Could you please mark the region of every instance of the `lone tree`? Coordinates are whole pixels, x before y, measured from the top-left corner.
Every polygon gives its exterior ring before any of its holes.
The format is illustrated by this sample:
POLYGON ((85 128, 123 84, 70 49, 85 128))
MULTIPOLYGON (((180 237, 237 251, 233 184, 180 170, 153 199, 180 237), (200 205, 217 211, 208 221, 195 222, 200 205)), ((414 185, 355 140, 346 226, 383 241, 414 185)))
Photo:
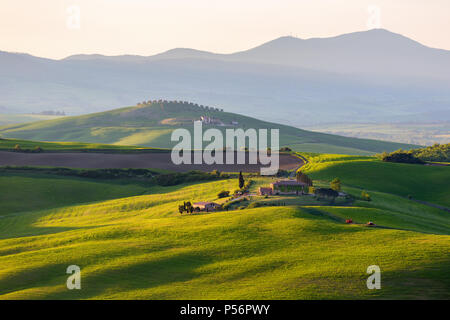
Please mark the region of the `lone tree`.
POLYGON ((242 174, 242 171, 240 171, 239 176, 239 189, 242 189, 244 187, 245 181, 242 174))
POLYGON ((341 182, 339 178, 336 178, 332 180, 330 184, 331 189, 332 189, 338 192, 341 191, 341 182))

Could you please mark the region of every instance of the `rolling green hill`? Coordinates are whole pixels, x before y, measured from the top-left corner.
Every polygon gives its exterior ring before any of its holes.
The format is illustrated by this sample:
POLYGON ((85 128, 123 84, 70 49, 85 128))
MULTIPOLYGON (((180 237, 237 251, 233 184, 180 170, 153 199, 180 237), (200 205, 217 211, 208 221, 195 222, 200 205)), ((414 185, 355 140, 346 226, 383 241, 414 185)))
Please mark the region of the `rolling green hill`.
MULTIPOLYGON (((148 189, 148 194, 123 198, 116 192, 117 199, 87 204, 74 204, 81 200, 75 195, 65 195, 75 203, 60 203, 60 207, 45 210, 31 206, 27 210, 0 216, 0 299, 353 299, 390 298, 409 299, 449 298, 449 277, 450 217, 416 203, 412 209, 406 208, 401 215, 394 211, 361 206, 305 206, 265 207, 207 214, 179 215, 177 208, 181 201, 215 200, 219 191, 236 189, 236 183, 234 179, 195 184, 148 189), (378 264, 382 271, 382 290, 368 290, 366 286, 367 266, 378 264), (81 266, 81 290, 66 290, 66 267, 73 264, 81 266), (369 218, 384 227, 370 228, 358 224, 348 225, 341 220, 350 217, 363 224, 369 218)), ((36 177, 30 188, 42 189, 47 182, 36 177)), ((371 205, 382 205, 386 199, 375 197, 371 205)), ((408 201, 398 196, 383 194, 392 198, 391 202, 408 201)), ((6 180, 0 180, 0 188, 10 185, 6 180)))
POLYGON ((329 181, 336 177, 340 178, 343 184, 350 187, 393 194, 405 197, 411 196, 414 199, 435 203, 439 205, 450 207, 450 186, 448 182, 450 179, 450 167, 444 166, 428 166, 412 164, 389 163, 380 161, 374 157, 361 157, 337 155, 306 155, 310 162, 300 169, 309 175, 314 179, 329 181))
POLYGON ((5 125, 22 123, 26 123, 43 120, 48 120, 53 119, 60 118, 60 116, 51 115, 33 114, 0 114, 0 125, 5 125))
MULTIPOLYGON (((80 141, 88 143, 143 146, 157 148, 170 148, 176 144, 170 141, 170 135, 175 128, 183 128, 192 129, 193 120, 198 120, 202 116, 207 116, 221 121, 225 125, 213 125, 217 128, 223 131, 227 128, 280 128, 280 146, 289 146, 296 150, 306 152, 327 152, 366 155, 384 151, 392 151, 400 148, 407 149, 415 146, 389 142, 345 137, 308 131, 292 127, 265 122, 256 119, 201 106, 190 103, 172 102, 154 102, 131 107, 116 109, 111 111, 74 117, 65 117, 60 119, 0 127, 0 135, 5 138, 9 138, 44 141, 80 141), (230 125, 233 121, 238 122, 236 126, 230 125)), ((212 127, 212 125, 204 125, 204 129, 212 127)))

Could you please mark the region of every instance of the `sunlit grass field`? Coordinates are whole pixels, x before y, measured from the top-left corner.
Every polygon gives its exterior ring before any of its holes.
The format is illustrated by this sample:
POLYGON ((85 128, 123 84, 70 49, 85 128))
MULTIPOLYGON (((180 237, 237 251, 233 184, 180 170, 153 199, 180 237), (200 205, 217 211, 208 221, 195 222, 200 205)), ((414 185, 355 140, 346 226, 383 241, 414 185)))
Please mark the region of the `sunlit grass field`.
POLYGON ((383 162, 373 157, 332 155, 307 155, 310 161, 310 163, 301 169, 314 179, 321 180, 330 180, 335 177, 340 178, 343 184, 357 188, 387 193, 398 195, 406 197, 410 196, 415 199, 426 201, 450 207, 450 168, 443 166, 429 166, 410 164, 391 163, 383 162))
MULTIPOLYGON (((64 193, 70 186, 59 185, 59 192, 66 198, 51 209, 29 203, 11 213, 2 212, 0 219, 0 299, 352 299, 409 299, 450 298, 450 255, 450 220, 448 214, 440 210, 412 202, 394 194, 372 192, 372 202, 357 201, 351 206, 330 206, 324 205, 267 207, 211 213, 178 214, 178 205, 185 201, 216 201, 219 191, 237 189, 236 179, 165 187, 134 185, 109 185, 116 199, 106 200, 100 196, 84 197, 86 204, 81 204, 80 193, 64 193), (382 290, 368 290, 366 286, 366 268, 371 265, 379 265, 382 272, 382 290), (81 290, 67 290, 66 285, 66 268, 73 264, 81 267, 81 290), (367 227, 362 224, 372 219, 379 227, 367 227), (358 224, 346 225, 344 219, 352 217, 358 224)), ((35 191, 30 187, 23 195, 26 204, 26 195, 46 187, 52 182, 42 178, 33 178, 35 191)), ((88 184, 97 183, 65 177, 67 183, 86 183, 86 193, 95 193, 88 184)), ((252 190, 272 180, 264 178, 256 178, 252 190)), ((3 176, 0 185, 4 189, 13 178, 3 176)), ((347 192, 357 193, 360 189, 344 186, 347 192)), ((106 183, 98 183, 99 189, 107 188, 106 183)), ((27 181, 16 181, 16 193, 20 184, 27 181)), ((324 182, 329 176, 321 176, 324 182)), ((63 198, 55 193, 55 199, 63 198)))

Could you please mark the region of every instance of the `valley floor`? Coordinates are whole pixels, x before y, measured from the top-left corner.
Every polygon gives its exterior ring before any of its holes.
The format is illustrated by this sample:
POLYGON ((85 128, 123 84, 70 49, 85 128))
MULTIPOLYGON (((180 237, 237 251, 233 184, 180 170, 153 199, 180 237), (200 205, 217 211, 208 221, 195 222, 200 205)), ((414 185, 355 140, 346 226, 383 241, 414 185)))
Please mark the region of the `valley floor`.
POLYGON ((450 122, 442 121, 444 122, 437 122, 419 123, 415 122, 409 123, 406 122, 402 123, 344 123, 303 126, 304 129, 349 137, 353 137, 367 139, 373 139, 403 143, 407 143, 419 145, 432 145, 436 143, 447 144, 450 137, 450 122))

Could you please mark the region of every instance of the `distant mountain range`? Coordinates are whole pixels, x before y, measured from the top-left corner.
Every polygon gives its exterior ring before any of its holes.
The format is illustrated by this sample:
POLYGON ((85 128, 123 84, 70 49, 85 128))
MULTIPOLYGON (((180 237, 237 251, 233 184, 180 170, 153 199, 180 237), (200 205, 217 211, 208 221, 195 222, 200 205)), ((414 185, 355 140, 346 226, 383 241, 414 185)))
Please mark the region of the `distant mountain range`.
POLYGON ((450 120, 450 51, 430 48, 403 36, 381 29, 352 33, 330 38, 302 39, 287 37, 279 38, 252 49, 231 54, 218 54, 190 49, 179 48, 149 57, 128 55, 117 56, 89 55, 74 55, 61 60, 44 59, 24 54, 0 52, 0 112, 37 112, 50 109, 63 110, 70 114, 81 114, 89 112, 106 110, 123 105, 130 105, 139 101, 158 98, 194 101, 223 108, 227 111, 254 116, 266 120, 297 126, 333 122, 389 122, 450 120))
POLYGON ((338 136, 334 135, 308 131, 288 126, 266 122, 257 119, 189 103, 176 101, 164 101, 142 104, 137 106, 116 109, 109 111, 78 116, 64 117, 53 120, 39 121, 30 123, 16 124, 0 127, 0 136, 4 138, 11 138, 42 141, 73 141, 93 143, 140 146, 159 148, 173 148, 177 142, 171 142, 171 134, 175 128, 185 128, 192 132, 194 120, 198 120, 203 116, 207 119, 204 125, 204 130, 213 127, 223 131, 228 128, 279 129, 281 146, 288 146, 295 150, 306 152, 321 152, 366 155, 384 151, 392 151, 400 148, 410 149, 418 146, 398 143, 338 136))

